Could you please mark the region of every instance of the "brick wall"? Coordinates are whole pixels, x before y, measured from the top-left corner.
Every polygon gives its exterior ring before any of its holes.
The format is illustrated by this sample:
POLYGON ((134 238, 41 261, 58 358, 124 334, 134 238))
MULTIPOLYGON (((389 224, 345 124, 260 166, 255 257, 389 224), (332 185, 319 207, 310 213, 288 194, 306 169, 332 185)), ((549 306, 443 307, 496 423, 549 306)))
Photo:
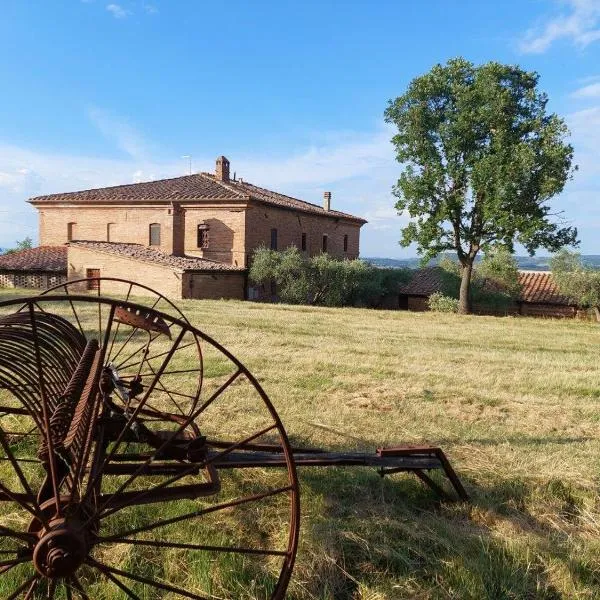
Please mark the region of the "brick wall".
MULTIPOLYGON (((182 273, 165 266, 150 263, 91 250, 86 248, 76 247, 69 247, 68 254, 68 276, 69 280, 81 278, 85 278, 87 269, 100 269, 100 277, 112 277, 132 280, 136 282, 147 286, 172 299, 182 299, 182 273)), ((122 285, 106 283, 102 286, 102 291, 121 293, 122 285)))
POLYGON ((242 267, 245 267, 245 208, 232 206, 220 208, 214 207, 196 207, 187 206, 185 210, 185 254, 201 257, 242 267), (203 224, 208 225, 208 249, 198 248, 197 239, 198 225, 203 224))
MULTIPOLYGON (((67 243, 69 223, 73 223, 73 239, 107 241, 108 235, 108 225, 110 224, 110 242, 138 243, 149 246, 149 226, 153 223, 159 223, 161 227, 160 249, 171 254, 174 248, 174 222, 172 207, 140 206, 118 207, 113 206, 97 207, 46 207, 39 209, 39 225, 40 245, 59 245, 67 243)), ((175 224, 181 226, 181 221, 175 224)))
POLYGON ((359 224, 344 220, 281 209, 255 203, 246 211, 246 254, 251 254, 252 250, 263 244, 270 247, 272 229, 277 229, 278 250, 282 250, 292 245, 296 245, 301 250, 302 233, 306 233, 307 239, 306 256, 312 256, 321 253, 323 235, 327 235, 327 253, 335 257, 353 259, 358 257, 360 229, 359 224), (348 235, 348 250, 344 253, 343 244, 344 235, 348 235))
POLYGON ((428 302, 428 298, 419 296, 408 296, 407 309, 413 311, 425 311, 429 310, 427 302, 428 302))
POLYGON ((520 314, 528 316, 536 316, 553 318, 556 317, 563 317, 573 318, 577 316, 577 311, 576 307, 559 305, 526 303, 524 301, 521 305, 520 314))
POLYGON ((245 296, 245 274, 242 272, 236 272, 228 273, 224 272, 214 273, 196 273, 188 272, 183 274, 183 298, 218 299, 222 298, 243 300, 245 296))
POLYGON ((178 206, 116 206, 90 207, 44 206, 39 209, 40 245, 61 245, 68 241, 69 223, 72 228, 72 239, 135 243, 149 245, 149 227, 153 222, 161 225, 160 248, 167 253, 186 254, 247 268, 247 258, 253 250, 262 244, 270 246, 272 229, 277 229, 278 249, 284 249, 294 244, 301 250, 302 233, 306 233, 307 257, 322 252, 323 236, 327 235, 327 252, 334 257, 353 259, 358 257, 360 226, 355 222, 277 208, 255 202, 249 207, 244 203, 232 203, 225 206, 196 205, 178 206), (208 225, 209 245, 205 250, 197 247, 197 233, 200 222, 208 225), (344 251, 344 236, 347 236, 347 251, 344 251))

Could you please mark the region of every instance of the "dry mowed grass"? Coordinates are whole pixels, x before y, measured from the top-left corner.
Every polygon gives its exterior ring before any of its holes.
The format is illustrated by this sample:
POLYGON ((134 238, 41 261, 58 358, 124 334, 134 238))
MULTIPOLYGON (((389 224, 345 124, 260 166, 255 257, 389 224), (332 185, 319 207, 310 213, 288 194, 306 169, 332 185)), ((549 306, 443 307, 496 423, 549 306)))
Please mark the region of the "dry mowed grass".
POLYGON ((229 301, 184 301, 179 304, 191 323, 224 345, 251 370, 266 390, 284 422, 292 444, 318 445, 333 449, 374 451, 378 445, 426 443, 443 446, 472 498, 470 503, 441 504, 414 476, 398 475, 382 480, 375 471, 364 469, 301 469, 302 500, 301 539, 294 576, 287 597, 293 600, 466 599, 600 598, 600 412, 599 325, 585 322, 520 318, 468 317, 441 314, 298 307, 229 301))
POLYGON ((473 499, 469 504, 441 505, 413 478, 401 475, 382 482, 376 473, 358 469, 314 469, 301 471, 303 515, 300 552, 289 598, 600 598, 600 505, 598 496, 600 445, 600 369, 598 364, 600 329, 595 323, 524 318, 465 317, 441 314, 277 306, 227 301, 182 302, 182 308, 192 323, 228 347, 259 378, 283 419, 292 442, 324 445, 333 448, 374 450, 377 445, 410 442, 439 444, 446 450, 473 499))

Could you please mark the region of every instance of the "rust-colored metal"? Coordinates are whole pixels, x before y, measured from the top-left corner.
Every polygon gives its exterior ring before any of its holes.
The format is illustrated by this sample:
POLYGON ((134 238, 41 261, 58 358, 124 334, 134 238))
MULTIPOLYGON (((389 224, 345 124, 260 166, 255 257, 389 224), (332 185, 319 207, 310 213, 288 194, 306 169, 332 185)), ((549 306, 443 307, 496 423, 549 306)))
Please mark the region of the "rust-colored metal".
POLYGON ((7 465, 14 476, 0 482, 0 588, 7 598, 60 597, 87 599, 91 579, 80 570, 93 571, 119 594, 135 599, 141 589, 144 596, 205 599, 213 592, 192 591, 177 575, 144 575, 110 562, 122 552, 111 552, 111 546, 152 553, 154 565, 166 562, 173 551, 207 553, 212 566, 227 554, 242 554, 265 574, 271 600, 283 600, 292 574, 299 535, 299 485, 295 467, 358 466, 375 468, 382 476, 403 472, 413 473, 425 484, 446 499, 451 496, 428 474, 436 469, 446 476, 458 499, 467 500, 467 494, 440 447, 406 446, 378 449, 376 453, 330 452, 316 448, 292 448, 280 419, 268 397, 253 375, 222 346, 192 326, 170 301, 156 293, 148 306, 129 302, 143 286, 112 279, 127 290, 124 298, 114 299, 99 297, 100 285, 89 294, 79 293, 82 281, 60 285, 37 297, 0 302, 0 465, 7 465), (203 430, 213 417, 208 416, 240 385, 249 386, 264 422, 254 430, 231 436, 204 437, 203 430), (257 521, 275 509, 287 534, 275 545, 248 541, 234 529, 225 538, 220 513, 244 515, 247 508, 257 521), (204 349, 212 348, 232 369, 218 384, 203 388, 204 349), (214 537, 194 539, 195 524, 215 525, 214 537), (15 575, 25 562, 33 566, 19 578, 15 575), (14 527, 14 522, 30 522, 24 531, 14 527), (265 468, 273 468, 273 477, 264 478, 265 468), (137 515, 130 524, 126 515, 137 515), (3 514, 13 515, 5 524, 3 514))
POLYGON ((164 320, 153 311, 141 308, 136 309, 132 307, 117 306, 115 312, 115 321, 119 322, 123 324, 148 331, 154 331, 165 335, 171 339, 171 334, 168 326, 164 320))

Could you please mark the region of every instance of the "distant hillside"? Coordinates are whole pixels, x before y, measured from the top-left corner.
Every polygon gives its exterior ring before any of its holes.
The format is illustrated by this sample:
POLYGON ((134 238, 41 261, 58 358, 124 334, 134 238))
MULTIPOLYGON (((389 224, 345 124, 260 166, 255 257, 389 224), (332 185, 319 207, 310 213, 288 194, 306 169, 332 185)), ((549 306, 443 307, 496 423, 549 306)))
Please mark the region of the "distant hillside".
MULTIPOLYGON (((420 268, 420 259, 415 257, 404 259, 397 259, 373 257, 365 257, 364 260, 376 266, 387 268, 420 268)), ((547 256, 534 257, 524 256, 517 256, 516 259, 520 269, 527 270, 548 271, 551 257, 547 256)), ((600 268, 600 255, 582 255, 582 260, 587 264, 596 268, 600 268)), ((437 264, 438 258, 429 263, 431 266, 437 264)))

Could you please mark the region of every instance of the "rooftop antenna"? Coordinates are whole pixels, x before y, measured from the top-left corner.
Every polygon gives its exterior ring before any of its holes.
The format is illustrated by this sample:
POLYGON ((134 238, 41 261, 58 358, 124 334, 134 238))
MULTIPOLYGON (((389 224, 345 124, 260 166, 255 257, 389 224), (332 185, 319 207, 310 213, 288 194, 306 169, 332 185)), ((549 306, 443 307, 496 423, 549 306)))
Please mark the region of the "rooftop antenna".
POLYGON ((184 155, 180 158, 186 159, 189 159, 189 175, 193 174, 192 173, 192 159, 191 155, 184 155))

